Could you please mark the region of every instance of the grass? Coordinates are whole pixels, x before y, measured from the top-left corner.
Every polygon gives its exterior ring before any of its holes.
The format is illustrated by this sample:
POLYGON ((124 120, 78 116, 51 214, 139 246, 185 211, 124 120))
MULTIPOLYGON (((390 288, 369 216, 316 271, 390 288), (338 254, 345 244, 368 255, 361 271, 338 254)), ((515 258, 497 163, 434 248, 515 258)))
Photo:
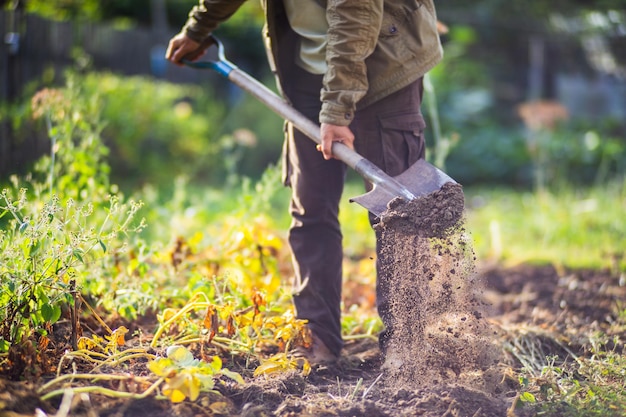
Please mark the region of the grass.
POLYGON ((508 188, 470 188, 466 190, 467 226, 473 237, 479 260, 500 262, 505 264, 534 263, 550 263, 560 266, 597 269, 610 268, 623 270, 626 266, 626 216, 626 181, 613 181, 602 187, 583 188, 565 187, 555 191, 535 192, 521 192, 508 188))

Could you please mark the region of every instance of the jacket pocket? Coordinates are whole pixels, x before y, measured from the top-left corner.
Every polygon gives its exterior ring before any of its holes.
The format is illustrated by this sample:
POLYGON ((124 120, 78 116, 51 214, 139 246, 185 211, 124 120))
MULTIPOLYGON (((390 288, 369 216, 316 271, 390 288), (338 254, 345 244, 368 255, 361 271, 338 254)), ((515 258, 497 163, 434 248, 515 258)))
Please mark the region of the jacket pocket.
POLYGON ((425 122, 421 113, 415 112, 409 113, 383 115, 379 116, 379 123, 381 131, 381 135, 384 170, 391 176, 399 175, 407 169, 419 159, 424 157, 425 151, 424 137, 423 132, 426 126, 425 122))
POLYGON ((387 51, 387 55, 394 59, 401 61, 417 58, 419 60, 425 51, 439 48, 439 41, 436 23, 437 21, 435 9, 431 2, 415 0, 395 1, 393 6, 386 7, 383 14, 379 36, 379 47, 387 51))
POLYGON ((397 1, 391 6, 386 6, 382 18, 382 22, 379 37, 381 38, 385 38, 397 36, 406 28, 410 15, 417 11, 423 4, 417 0, 406 0, 404 1, 397 1))

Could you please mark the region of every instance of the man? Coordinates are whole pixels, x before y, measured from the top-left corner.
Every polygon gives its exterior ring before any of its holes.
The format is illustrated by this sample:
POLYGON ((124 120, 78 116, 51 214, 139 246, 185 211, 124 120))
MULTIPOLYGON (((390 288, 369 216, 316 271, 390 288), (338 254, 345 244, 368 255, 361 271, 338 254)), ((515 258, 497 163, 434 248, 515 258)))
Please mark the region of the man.
MULTIPOLYGON (((289 124, 284 147, 284 181, 292 189, 291 210, 292 220, 289 236, 297 282, 294 300, 298 319, 307 319, 313 342, 311 348, 304 353, 311 363, 332 362, 338 357, 343 345, 341 334, 342 236, 338 219, 338 209, 347 166, 332 156, 332 142, 342 142, 355 150, 392 176, 400 174, 424 155, 424 121, 420 111, 423 77, 442 57, 433 0, 262 0, 266 16, 264 35, 272 70, 276 73, 281 93, 296 109, 320 125, 322 143, 318 146, 289 124)), ((165 56, 178 65, 184 57, 195 59, 204 52, 203 43, 216 27, 231 16, 245 0, 201 0, 199 5, 193 8, 182 31, 171 40, 165 56)), ((383 282, 377 283, 377 307, 386 329, 380 337, 383 352, 390 324, 387 318, 389 298, 383 282)), ((373 224, 378 220, 370 215, 373 224)))

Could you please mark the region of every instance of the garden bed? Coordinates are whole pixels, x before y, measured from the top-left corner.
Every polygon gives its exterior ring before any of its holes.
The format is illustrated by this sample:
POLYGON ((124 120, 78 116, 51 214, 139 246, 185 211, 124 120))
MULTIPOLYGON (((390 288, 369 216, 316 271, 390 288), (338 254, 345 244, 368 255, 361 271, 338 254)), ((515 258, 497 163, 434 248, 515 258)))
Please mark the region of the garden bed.
MULTIPOLYGON (((599 354, 592 345, 595 335, 604 334, 606 340, 614 339, 617 343, 605 349, 620 352, 623 346, 616 341, 625 334, 617 316, 619 302, 626 298, 626 288, 619 278, 607 271, 575 270, 557 270, 548 266, 521 265, 516 267, 483 269, 480 273, 486 280, 485 298, 490 306, 489 321, 495 332, 494 339, 505 355, 499 366, 497 388, 488 392, 479 388, 450 382, 416 381, 415 388, 408 385, 399 388, 385 378, 377 342, 372 338, 348 341, 342 358, 335 366, 314 368, 306 377, 299 369, 269 375, 253 376, 253 367, 241 356, 225 357, 224 366, 241 374, 246 382, 242 385, 223 377, 215 388, 216 392, 201 394, 197 400, 175 404, 154 395, 139 399, 116 398, 98 393, 65 395, 65 404, 61 405, 62 395, 42 402, 37 389, 54 375, 43 373, 37 378, 28 376, 29 364, 23 364, 25 372, 18 376, 7 368, 0 383, 0 409, 33 416, 38 408, 49 415, 62 416, 63 407, 70 407, 72 416, 125 416, 132 417, 241 415, 246 416, 410 416, 503 416, 508 411, 520 416, 533 414, 533 399, 540 401, 540 392, 530 393, 541 384, 525 387, 519 384, 533 375, 544 378, 549 386, 547 370, 563 369, 599 354)), ((67 322, 60 321, 53 330, 50 344, 40 358, 53 370, 70 344, 67 322)), ((134 323, 125 323, 136 336, 128 339, 124 349, 145 346, 157 326, 156 317, 147 316, 134 323)), ((102 367, 98 372, 140 377, 149 375, 144 358, 116 367, 102 367)), ((104 381, 100 385, 114 391, 142 392, 142 382, 104 381)), ((216 352, 211 347, 195 345, 189 347, 197 356, 216 352)), ((75 361, 73 369, 64 369, 64 373, 81 372, 80 361, 75 361)), ((158 355, 165 352, 146 350, 158 355)))

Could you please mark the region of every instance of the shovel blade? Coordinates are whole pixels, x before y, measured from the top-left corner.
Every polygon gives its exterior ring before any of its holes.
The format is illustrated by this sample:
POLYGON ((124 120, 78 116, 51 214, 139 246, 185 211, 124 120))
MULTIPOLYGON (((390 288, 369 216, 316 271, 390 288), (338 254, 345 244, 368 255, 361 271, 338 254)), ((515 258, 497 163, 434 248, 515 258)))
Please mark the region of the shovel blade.
MULTIPOLYGON (((398 176, 392 178, 413 194, 416 198, 427 195, 440 190, 443 185, 449 182, 455 183, 457 182, 433 165, 422 159, 420 159, 398 176)), ((351 202, 355 202, 359 204, 378 217, 387 210, 389 202, 397 197, 403 197, 390 191, 385 187, 374 185, 373 189, 367 193, 350 199, 351 202)))

